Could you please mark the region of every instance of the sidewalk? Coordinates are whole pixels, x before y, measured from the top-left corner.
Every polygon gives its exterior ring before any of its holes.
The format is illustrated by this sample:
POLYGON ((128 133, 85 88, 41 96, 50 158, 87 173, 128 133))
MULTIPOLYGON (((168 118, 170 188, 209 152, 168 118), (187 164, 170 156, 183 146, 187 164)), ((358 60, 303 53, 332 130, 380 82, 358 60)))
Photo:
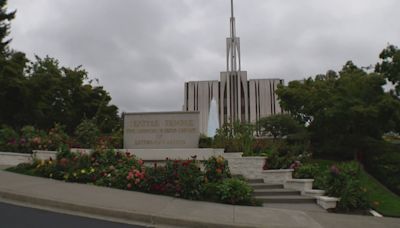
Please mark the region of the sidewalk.
POLYGON ((32 204, 45 207, 54 208, 98 216, 157 225, 170 225, 186 227, 308 227, 312 228, 327 227, 400 227, 400 219, 388 218, 377 218, 370 216, 355 216, 313 212, 257 207, 235 206, 213 203, 178 199, 171 197, 148 194, 114 189, 82 184, 67 183, 50 179, 27 176, 4 171, 0 171, 0 199, 10 200, 22 203, 32 204))

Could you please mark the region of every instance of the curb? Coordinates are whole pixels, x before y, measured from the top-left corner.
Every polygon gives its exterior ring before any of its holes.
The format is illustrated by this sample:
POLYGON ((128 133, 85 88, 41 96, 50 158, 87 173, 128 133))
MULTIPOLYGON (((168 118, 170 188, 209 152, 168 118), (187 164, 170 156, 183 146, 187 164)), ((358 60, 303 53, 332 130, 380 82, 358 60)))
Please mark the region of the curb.
POLYGON ((61 209, 67 211, 80 212, 85 214, 89 214, 97 216, 103 216, 114 219, 120 219, 135 222, 141 222, 153 225, 170 225, 175 226, 203 228, 204 227, 226 228, 233 227, 258 227, 258 226, 243 224, 241 225, 232 223, 230 224, 217 223, 201 221, 196 221, 179 218, 168 217, 155 214, 151 214, 134 211, 126 211, 122 210, 98 207, 83 205, 56 200, 37 197, 14 193, 2 190, 0 192, 0 198, 22 203, 27 203, 39 206, 61 209))

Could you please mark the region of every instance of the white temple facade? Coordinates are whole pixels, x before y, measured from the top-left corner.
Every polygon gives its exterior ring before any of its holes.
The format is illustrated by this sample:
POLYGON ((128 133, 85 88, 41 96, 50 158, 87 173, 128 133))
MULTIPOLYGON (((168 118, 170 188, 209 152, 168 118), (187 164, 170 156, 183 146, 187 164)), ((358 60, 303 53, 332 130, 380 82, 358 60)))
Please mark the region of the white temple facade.
POLYGON ((185 82, 184 91, 184 102, 183 111, 200 111, 200 132, 206 135, 211 100, 215 99, 219 108, 219 123, 221 126, 225 123, 231 123, 236 121, 256 123, 260 118, 267 116, 282 113, 275 91, 278 85, 284 83, 283 79, 254 79, 248 80, 247 75, 247 71, 242 71, 241 66, 240 43, 240 38, 236 36, 235 18, 233 8, 233 0, 231 0, 230 35, 226 40, 226 46, 227 50, 226 57, 226 71, 220 73, 220 80, 204 81, 195 81, 185 82))

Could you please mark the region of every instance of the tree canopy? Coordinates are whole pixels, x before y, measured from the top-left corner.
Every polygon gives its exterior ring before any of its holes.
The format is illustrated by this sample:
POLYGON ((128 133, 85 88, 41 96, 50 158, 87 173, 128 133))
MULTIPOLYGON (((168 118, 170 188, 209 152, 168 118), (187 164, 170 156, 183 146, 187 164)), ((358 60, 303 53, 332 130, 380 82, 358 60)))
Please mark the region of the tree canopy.
POLYGON ((376 72, 381 73, 391 82, 395 85, 395 89, 397 96, 400 96, 400 49, 393 45, 390 45, 382 51, 379 56, 381 60, 381 62, 377 63, 375 69, 376 72))
POLYGON ((265 135, 269 133, 270 134, 275 138, 288 136, 288 135, 297 133, 303 130, 304 126, 303 126, 289 114, 279 114, 275 115, 272 115, 267 117, 261 118, 258 124, 261 129, 261 133, 265 135))
POLYGON ((38 128, 43 129, 49 129, 56 123, 65 125, 68 132, 72 133, 78 124, 85 118, 94 120, 99 128, 104 133, 109 133, 120 123, 120 119, 118 115, 118 108, 114 105, 110 105, 111 98, 108 92, 101 86, 93 85, 89 79, 88 74, 81 66, 72 68, 60 66, 59 61, 53 58, 47 56, 43 58, 36 56, 33 61, 29 60, 24 53, 12 50, 8 46, 10 41, 7 37, 10 28, 9 23, 15 16, 15 12, 8 12, 6 8, 6 0, 0 0, 0 105, 1 109, 0 116, 0 125, 7 125, 18 129, 25 125, 33 125, 38 128))
POLYGON ((391 94, 384 91, 383 86, 386 82, 385 75, 378 73, 369 73, 358 67, 350 61, 345 64, 340 72, 330 71, 323 75, 318 75, 313 78, 309 78, 302 81, 292 81, 286 86, 281 86, 277 91, 282 107, 304 123, 308 123, 308 128, 311 134, 311 139, 314 147, 317 153, 333 154, 351 158, 355 153, 362 152, 364 141, 370 138, 380 139, 384 133, 393 130, 399 131, 400 115, 400 103, 399 99, 391 94))
POLYGON ((8 34, 9 36, 10 28, 10 21, 15 18, 15 11, 9 12, 8 12, 6 7, 7 1, 5 0, 0 0, 0 53, 3 55, 7 50, 7 46, 10 42, 12 40, 7 38, 8 34))

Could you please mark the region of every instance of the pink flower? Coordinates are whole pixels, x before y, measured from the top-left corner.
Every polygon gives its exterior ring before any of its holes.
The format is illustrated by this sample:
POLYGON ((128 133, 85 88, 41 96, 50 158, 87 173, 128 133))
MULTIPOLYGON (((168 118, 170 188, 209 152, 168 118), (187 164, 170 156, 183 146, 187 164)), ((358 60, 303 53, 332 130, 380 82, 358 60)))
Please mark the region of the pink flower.
POLYGON ((143 160, 140 159, 138 162, 140 166, 141 164, 141 167, 144 163, 143 160))
POLYGON ((127 178, 127 180, 129 180, 133 179, 134 174, 132 173, 134 172, 129 172, 127 178))
POLYGON ((340 171, 336 165, 332 165, 330 169, 330 172, 335 175, 339 175, 340 173, 340 171))
POLYGON ((132 184, 130 183, 128 184, 127 185, 127 189, 131 189, 132 188, 132 184))

